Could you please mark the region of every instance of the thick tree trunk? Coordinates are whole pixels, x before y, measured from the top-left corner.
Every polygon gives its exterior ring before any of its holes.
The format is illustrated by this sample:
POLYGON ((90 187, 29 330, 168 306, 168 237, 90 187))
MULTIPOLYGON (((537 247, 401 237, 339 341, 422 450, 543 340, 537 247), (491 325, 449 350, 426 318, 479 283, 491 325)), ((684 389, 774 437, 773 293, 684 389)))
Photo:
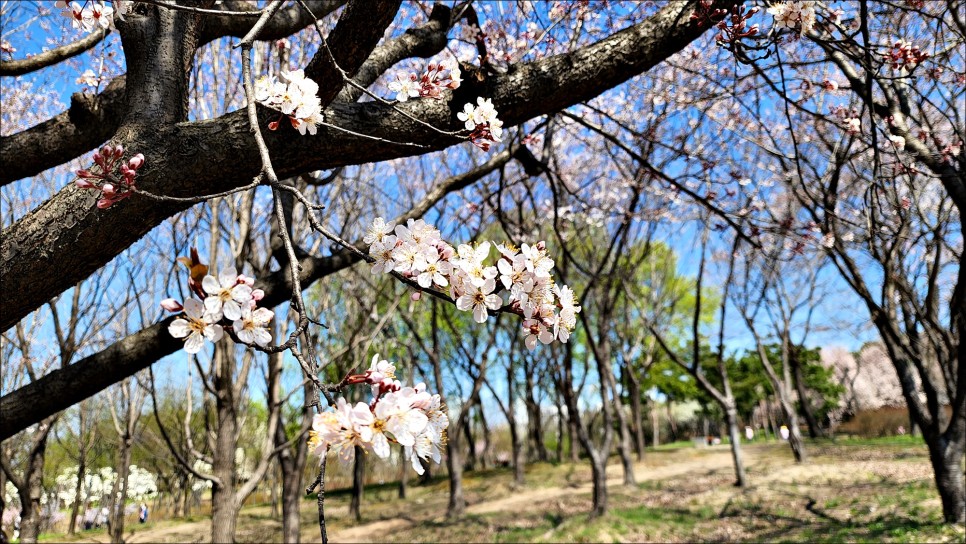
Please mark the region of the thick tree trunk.
POLYGON ((41 497, 43 492, 42 485, 47 437, 45 436, 33 451, 28 463, 26 475, 26 491, 19 494, 22 506, 20 532, 20 542, 27 543, 37 542, 40 533, 41 523, 41 497))
POLYGON ((237 514, 233 490, 226 490, 220 489, 221 486, 213 485, 212 490, 212 542, 216 544, 229 543, 234 542, 234 538, 237 519, 237 514))
POLYGON ((362 521, 361 510, 361 505, 364 493, 365 464, 366 452, 361 446, 355 446, 354 454, 353 475, 353 485, 349 508, 349 516, 354 517, 356 521, 362 521))
POLYGON ((936 484, 941 498, 944 520, 948 523, 966 523, 966 492, 964 476, 962 465, 964 454, 964 445, 947 443, 941 436, 934 440, 927 440, 927 444, 930 454, 930 458, 934 471, 936 484))
POLYGON ((219 481, 213 483, 211 490, 212 510, 212 542, 217 543, 234 542, 238 508, 241 506, 236 503, 235 496, 236 470, 235 453, 237 445, 237 415, 235 410, 233 394, 233 362, 230 351, 231 347, 226 341, 217 344, 213 364, 219 365, 215 381, 217 423, 215 448, 212 469, 219 481))
POLYGON ((726 417, 728 428, 729 437, 736 479, 734 485, 740 487, 746 487, 747 483, 740 444, 740 432, 738 422, 737 410, 733 408, 726 408, 726 417))
MULTIPOLYGON (((304 491, 302 484, 302 475, 305 462, 299 463, 288 448, 284 448, 279 454, 279 464, 281 471, 282 535, 283 542, 297 544, 300 540, 300 508, 301 498, 304 491)), ((287 437, 281 425, 276 430, 277 440, 287 437)))

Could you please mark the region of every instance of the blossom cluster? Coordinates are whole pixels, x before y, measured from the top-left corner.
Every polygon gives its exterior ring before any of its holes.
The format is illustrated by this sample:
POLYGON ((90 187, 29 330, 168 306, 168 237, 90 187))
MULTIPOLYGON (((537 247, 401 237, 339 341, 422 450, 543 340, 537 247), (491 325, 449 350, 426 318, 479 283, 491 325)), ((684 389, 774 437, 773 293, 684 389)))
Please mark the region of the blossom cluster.
MULTIPOLYGON (((116 472, 110 467, 105 467, 95 470, 87 468, 80 488, 80 498, 83 504, 94 503, 106 504, 111 502, 110 498, 117 476, 116 472)), ((129 465, 126 494, 129 500, 140 501, 154 498, 158 492, 157 479, 153 473, 136 465, 129 465)), ((69 507, 73 504, 77 488, 79 470, 77 464, 66 468, 55 477, 56 489, 56 495, 65 506, 69 507)))
POLYGON ((74 182, 80 188, 100 191, 102 196, 97 202, 97 207, 103 209, 108 207, 132 195, 136 189, 135 182, 137 170, 143 166, 145 159, 142 153, 137 154, 126 161, 122 160, 124 149, 122 145, 113 146, 107 145, 93 154, 94 166, 88 169, 77 170, 76 174, 79 179, 74 182))
POLYGON ((890 64, 893 70, 907 69, 911 70, 928 58, 929 54, 922 51, 917 47, 904 40, 897 40, 891 44, 888 50, 884 55, 884 59, 886 63, 890 64))
POLYGON ((573 291, 566 286, 555 286, 551 272, 555 263, 547 254, 544 241, 531 246, 524 243, 519 250, 507 243, 496 245, 499 255, 497 263, 488 262, 493 245, 488 240, 475 245, 461 244, 455 249, 441 238, 440 230, 422 220, 409 220, 405 226, 388 223, 378 216, 369 228, 363 240, 369 247, 369 254, 373 259, 372 274, 395 272, 412 279, 423 289, 447 289, 460 311, 471 311, 476 323, 486 323, 489 310, 497 310, 505 306, 500 291, 508 292, 506 303, 510 310, 522 315, 526 346, 532 350, 540 342, 548 344, 556 340, 566 343, 576 324, 576 314, 580 312, 573 291))
POLYGON ((82 4, 75 1, 69 3, 65 0, 58 0, 54 6, 62 10, 61 14, 70 19, 73 28, 82 29, 87 32, 92 32, 97 29, 114 30, 114 16, 122 19, 128 8, 127 0, 112 0, 113 7, 105 4, 104 0, 92 1, 86 1, 82 4))
POLYGON ((776 31, 786 28, 797 31, 803 36, 807 33, 814 27, 816 20, 816 14, 814 2, 807 0, 795 0, 787 2, 776 4, 768 8, 766 11, 774 17, 776 31))
MULTIPOLYGON (((758 13, 759 8, 756 6, 746 10, 744 6, 735 6, 732 11, 731 15, 719 21, 716 27, 721 31, 716 39, 719 44, 729 44, 739 40, 757 35, 760 29, 757 24, 748 25, 749 19, 758 13)), ((720 9, 715 12, 720 13, 725 11, 720 9)), ((697 11, 692 16, 693 19, 697 11)))
POLYGON ((460 68, 456 59, 447 59, 437 63, 430 63, 422 74, 418 75, 414 73, 397 76, 396 80, 389 83, 387 88, 397 94, 395 99, 401 102, 405 102, 410 98, 422 97, 438 99, 442 99, 443 90, 458 88, 462 82, 460 68))
POLYGON ((469 103, 465 104, 463 111, 457 114, 458 119, 464 122, 465 129, 471 131, 469 137, 470 141, 484 151, 488 151, 491 144, 502 141, 503 123, 498 117, 491 100, 478 97, 476 106, 469 103))
POLYGON ((199 298, 189 298, 182 303, 171 298, 163 300, 160 305, 164 310, 184 313, 170 324, 168 330, 173 337, 185 340, 184 350, 192 355, 201 351, 205 340, 216 342, 222 338, 225 326, 229 323, 239 341, 264 347, 272 341, 268 326, 275 314, 267 308, 258 308, 256 303, 264 297, 264 291, 253 288, 254 278, 239 274, 231 267, 224 269, 217 277, 207 274, 208 267, 198 262, 197 251, 192 250, 192 259, 180 257, 179 261, 186 265, 191 272, 189 287, 199 298))
MULTIPOLYGON (((255 85, 255 101, 263 105, 278 111, 288 118, 293 128, 297 129, 302 136, 308 133, 314 136, 317 132, 317 125, 323 122, 321 101, 317 94, 319 89, 318 84, 305 76, 303 70, 298 70, 291 72, 281 72, 281 80, 273 76, 259 78, 255 85)), ((274 121, 269 124, 269 130, 277 130, 279 122, 274 121)))
POLYGON ((425 473, 421 461, 431 459, 439 465, 441 458, 441 446, 445 445, 449 421, 439 394, 429 394, 423 382, 414 387, 404 386, 395 377, 395 365, 375 355, 369 369, 363 374, 346 377, 345 384, 370 384, 373 397, 370 403, 359 402, 352 406, 341 396, 333 409, 315 415, 310 433, 309 446, 311 451, 321 457, 332 450, 345 462, 353 460, 355 447, 359 446, 383 459, 390 457, 390 443, 401 444, 416 473, 425 473))

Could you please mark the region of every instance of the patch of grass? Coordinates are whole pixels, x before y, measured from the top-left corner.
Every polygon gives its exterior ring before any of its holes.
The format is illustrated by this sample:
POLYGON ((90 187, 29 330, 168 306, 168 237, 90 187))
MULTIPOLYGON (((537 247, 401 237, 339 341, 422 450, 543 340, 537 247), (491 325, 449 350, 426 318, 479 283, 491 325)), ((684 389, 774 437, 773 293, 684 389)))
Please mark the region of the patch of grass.
POLYGON ((921 435, 897 435, 895 436, 889 436, 870 438, 854 437, 856 436, 837 437, 829 439, 819 439, 812 441, 817 444, 829 444, 849 446, 925 446, 925 442, 921 435))

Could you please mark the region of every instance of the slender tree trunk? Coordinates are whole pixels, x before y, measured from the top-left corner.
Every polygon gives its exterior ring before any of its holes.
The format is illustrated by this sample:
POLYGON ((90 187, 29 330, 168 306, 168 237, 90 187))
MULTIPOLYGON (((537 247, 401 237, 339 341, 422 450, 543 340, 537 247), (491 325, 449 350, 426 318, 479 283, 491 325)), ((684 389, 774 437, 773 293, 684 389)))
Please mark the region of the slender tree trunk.
POLYGON ((726 407, 726 417, 728 428, 729 438, 736 479, 734 485, 740 487, 747 487, 747 482, 743 462, 743 458, 740 443, 741 438, 739 427, 737 411, 734 407, 726 407))
MULTIPOLYGON (((82 443, 79 448, 78 469, 78 479, 75 487, 74 500, 71 509, 68 532, 69 535, 74 535, 76 531, 76 520, 80 510, 82 499, 82 492, 86 471, 86 449, 82 443)), ((81 423, 80 428, 83 429, 83 415, 81 415, 81 423)), ((80 413, 83 414, 83 406, 80 413)))
POLYGON ((507 418, 511 436, 511 442, 512 462, 514 470, 514 486, 522 486, 525 480, 524 465, 525 461, 524 456, 524 447, 520 439, 515 416, 514 403, 515 398, 514 387, 514 371, 512 363, 507 368, 508 397, 507 400, 507 418))
POLYGON ((813 439, 825 436, 825 433, 815 416, 814 410, 808 398, 801 362, 797 352, 790 357, 790 364, 792 368, 792 376, 799 400, 799 404, 801 412, 805 419, 808 428, 809 436, 813 439))
POLYGON ((183 480, 182 492, 183 491, 181 516, 185 518, 189 517, 190 509, 190 503, 192 492, 190 481, 190 477, 186 474, 183 480))
POLYGON ((628 394, 630 398, 631 412, 631 430, 633 438, 634 448, 637 455, 638 461, 643 461, 645 454, 645 439, 643 425, 643 416, 640 386, 640 381, 634 374, 633 370, 627 369, 624 373, 627 378, 628 394))
POLYGON ((278 486, 278 477, 275 473, 275 471, 270 471, 271 476, 266 476, 266 480, 270 479, 269 487, 270 495, 270 518, 274 520, 279 519, 279 492, 277 488, 278 486))
POLYGON ((579 460, 579 444, 576 420, 568 407, 567 424, 568 448, 569 457, 571 463, 577 463, 579 460))
POLYGON ((557 428, 555 455, 555 459, 557 463, 561 463, 563 455, 563 443, 565 435, 563 409, 561 405, 561 400, 559 391, 556 392, 557 428))
POLYGON ((467 447, 467 459, 464 468, 467 470, 472 471, 476 470, 477 463, 478 461, 475 444, 475 440, 472 431, 471 418, 468 416, 463 419, 463 431, 466 439, 467 447))
POLYGON ((366 452, 361 446, 355 446, 354 452, 353 475, 353 485, 349 508, 349 516, 355 518, 357 522, 362 520, 361 511, 361 505, 364 493, 365 464, 366 452))
POLYGON ((792 404, 791 406, 790 399, 780 399, 781 408, 789 426, 789 443, 793 453, 796 463, 804 463, 807 459, 804 443, 800 428, 796 410, 792 404))
POLYGON ((526 372, 526 385, 524 398, 527 410, 528 420, 527 424, 528 428, 528 448, 530 451, 529 458, 539 461, 546 462, 549 458, 548 452, 544 443, 543 438, 542 415, 540 407, 534 395, 535 385, 532 372, 526 372))
POLYGON ((632 449, 633 449, 630 433, 630 428, 625 411, 618 393, 615 378, 609 366, 603 373, 607 380, 609 390, 610 388, 614 412, 617 417, 619 431, 620 435, 619 450, 623 471, 624 484, 631 486, 636 485, 636 481, 634 473, 632 449))
POLYGON ((659 429, 660 427, 659 416, 657 408, 655 401, 652 400, 650 408, 650 412, 652 421, 652 439, 653 447, 656 448, 659 446, 659 429))
POLYGON ((665 405, 669 427, 669 442, 674 442, 678 440, 678 433, 677 426, 675 420, 673 416, 672 407, 672 401, 668 398, 665 405))
POLYGON ((463 467, 459 442, 458 437, 454 437, 447 444, 447 466, 449 473, 449 499, 447 510, 446 517, 451 520, 457 519, 463 515, 465 511, 465 502, 462 485, 463 467))
POLYGON ((403 445, 399 447, 400 459, 400 469, 398 493, 398 499, 407 499, 407 491, 409 471, 409 463, 405 462, 405 457, 403 449, 403 445))
POLYGON ((128 493, 128 484, 132 437, 128 436, 121 437, 120 445, 121 449, 119 453, 119 465, 117 471, 117 480, 115 497, 112 497, 113 505, 111 511, 112 520, 110 526, 111 542, 115 544, 119 544, 123 542, 123 537, 125 521, 125 505, 128 493))
POLYGON ((490 466, 492 466, 492 452, 491 454, 492 436, 491 431, 486 416, 485 411, 481 405, 479 412, 483 438, 483 451, 480 457, 481 467, 484 470, 490 466))
POLYGON ((588 451, 591 461, 593 490, 592 494, 593 500, 593 506, 590 515, 593 518, 601 516, 606 513, 608 500, 606 482, 606 460, 595 451, 588 451))

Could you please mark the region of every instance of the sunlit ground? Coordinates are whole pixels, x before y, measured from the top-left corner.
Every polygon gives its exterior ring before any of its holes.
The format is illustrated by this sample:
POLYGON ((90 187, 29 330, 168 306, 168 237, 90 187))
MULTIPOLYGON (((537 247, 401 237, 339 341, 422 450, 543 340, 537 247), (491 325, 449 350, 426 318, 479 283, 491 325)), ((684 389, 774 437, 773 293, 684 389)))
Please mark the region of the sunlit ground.
MULTIPOLYGON (((444 519, 449 485, 443 477, 423 486, 411 484, 407 501, 397 500, 397 484, 367 487, 361 524, 347 519, 348 493, 337 489, 326 495, 330 539, 334 542, 562 542, 719 541, 787 541, 962 542, 966 536, 965 528, 941 525, 941 510, 925 448, 919 440, 907 438, 810 443, 810 461, 796 466, 786 444, 756 444, 745 447, 751 486, 745 490, 734 489, 730 454, 726 445, 701 450, 686 444, 649 451, 645 462, 637 464, 638 486, 623 486, 620 464, 610 465, 610 512, 604 517, 591 520, 586 516, 591 507, 590 472, 587 464, 538 464, 528 467, 525 487, 512 489, 512 470, 503 468, 467 473, 464 482, 469 505, 465 516, 456 522, 444 519)), ((204 519, 161 521, 134 528, 128 542, 198 542, 209 538, 210 522, 204 519)), ((280 521, 271 518, 269 505, 246 508, 239 517, 238 536, 239 542, 280 542, 280 521)), ((314 499, 302 503, 303 541, 319 541, 314 499)), ((77 541, 105 541, 107 536, 102 532, 85 532, 77 541)), ((46 540, 65 540, 64 535, 46 535, 46 540)))

